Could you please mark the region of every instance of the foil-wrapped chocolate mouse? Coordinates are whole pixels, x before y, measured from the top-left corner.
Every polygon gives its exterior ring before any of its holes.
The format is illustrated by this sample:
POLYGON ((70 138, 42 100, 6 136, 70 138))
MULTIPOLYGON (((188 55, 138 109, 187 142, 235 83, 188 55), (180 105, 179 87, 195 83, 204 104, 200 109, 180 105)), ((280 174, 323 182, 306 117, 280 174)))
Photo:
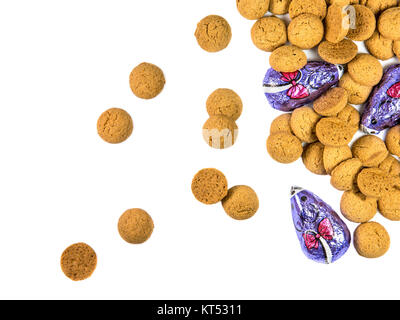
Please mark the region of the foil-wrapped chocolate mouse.
POLYGON ((311 61, 303 68, 295 72, 285 73, 278 72, 271 68, 266 73, 263 83, 264 92, 267 99, 273 108, 281 111, 288 112, 308 104, 318 98, 333 86, 337 84, 342 75, 344 70, 343 66, 320 61, 311 61))
POLYGON ((292 216, 298 239, 304 254, 310 259, 317 262, 329 264, 335 262, 345 254, 350 246, 351 240, 351 236, 349 230, 346 225, 332 208, 317 196, 311 192, 299 187, 294 186, 291 190, 291 202, 292 216))

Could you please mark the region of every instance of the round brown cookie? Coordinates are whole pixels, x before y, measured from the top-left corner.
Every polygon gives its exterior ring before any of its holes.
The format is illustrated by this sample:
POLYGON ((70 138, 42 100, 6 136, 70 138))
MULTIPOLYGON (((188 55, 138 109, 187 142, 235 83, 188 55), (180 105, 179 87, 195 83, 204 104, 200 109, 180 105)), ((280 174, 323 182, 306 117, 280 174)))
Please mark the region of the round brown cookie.
POLYGON ((286 132, 292 134, 293 134, 290 124, 291 115, 290 113, 286 113, 279 116, 272 121, 270 128, 270 134, 272 134, 280 132, 286 132))
POLYGON ((302 143, 298 138, 291 134, 284 132, 281 132, 270 135, 267 140, 267 150, 270 156, 276 161, 282 163, 291 163, 295 161, 301 157, 303 150, 302 143))
POLYGON ((200 170, 194 177, 192 181, 191 189, 193 194, 197 200, 205 204, 215 204, 219 202, 227 195, 228 191, 228 185, 227 180, 224 174, 218 170, 211 168, 200 170))
POLYGON ((378 207, 381 214, 386 218, 393 221, 400 221, 400 191, 398 190, 393 190, 393 191, 383 196, 378 202, 378 207))
POLYGON ((375 31, 371 38, 365 41, 365 43, 366 47, 371 54, 372 55, 378 59, 383 60, 387 60, 393 57, 394 56, 393 47, 393 40, 387 39, 378 33, 380 32, 375 31))
POLYGON ((352 222, 358 223, 362 223, 367 222, 374 218, 377 212, 377 201, 375 198, 367 197, 357 190, 351 190, 343 193, 340 204, 341 212, 345 218, 352 222))
POLYGON ((398 59, 400 59, 400 40, 396 41, 394 41, 393 48, 393 50, 398 59))
POLYGON ((274 50, 270 56, 269 60, 271 67, 275 70, 279 72, 294 72, 303 68, 307 63, 307 57, 305 53, 300 49, 294 46, 288 45, 286 46, 282 46, 274 50))
POLYGON ((350 147, 346 146, 339 147, 335 147, 325 146, 323 154, 323 159, 324 167, 327 173, 331 174, 334 169, 342 162, 352 158, 352 153, 350 147))
POLYGON ((293 111, 290 121, 290 125, 293 132, 300 140, 304 142, 311 143, 317 141, 318 139, 315 133, 315 127, 321 117, 311 108, 306 106, 304 107, 298 108, 293 111))
POLYGON ((328 6, 331 5, 338 5, 342 7, 346 6, 350 4, 350 0, 326 0, 326 2, 328 6))
POLYGON ((293 19, 303 14, 312 14, 318 17, 319 17, 320 21, 324 19, 327 13, 327 8, 326 1, 324 0, 292 0, 289 7, 289 15, 291 19, 293 19))
POLYGON ((109 143, 115 144, 120 143, 128 139, 131 134, 133 130, 133 122, 131 117, 125 110, 117 108, 112 108, 102 113, 98 120, 97 125, 97 130, 100 137, 105 141, 109 143))
POLYGON ((356 44, 352 41, 348 39, 344 39, 337 43, 332 43, 328 41, 322 41, 318 47, 318 52, 321 58, 326 61, 333 64, 346 64, 355 58, 358 52, 358 48, 356 44))
POLYGON ((345 11, 344 13, 343 7, 338 5, 332 5, 328 7, 327 15, 325 19, 325 39, 332 43, 337 43, 343 40, 346 36, 349 30, 350 23, 349 16, 345 11))
POLYGON ((339 87, 335 87, 330 89, 326 92, 320 97, 314 101, 313 107, 316 112, 322 116, 335 116, 345 108, 348 102, 348 94, 346 90, 339 87))
POLYGON ((289 6, 292 0, 270 0, 270 3, 269 10, 272 14, 281 15, 287 14, 289 10, 289 6))
POLYGON ((270 3, 270 0, 236 0, 237 8, 240 14, 245 18, 251 20, 255 20, 260 18, 264 16, 268 11, 270 3))
POLYGON ((379 165, 379 169, 380 169, 389 174, 395 176, 400 176, 400 163, 397 159, 390 155, 379 165))
POLYGON ((203 137, 206 143, 213 148, 218 149, 225 149, 233 146, 236 141, 238 134, 238 128, 234 120, 225 116, 219 115, 215 115, 217 116, 212 116, 207 120, 203 126, 203 137))
POLYGON ((243 220, 251 218, 257 211, 259 207, 259 200, 254 190, 247 186, 241 185, 230 188, 226 197, 222 201, 222 205, 225 211, 228 215, 234 219, 239 220, 243 220))
POLYGON ((120 235, 122 239, 129 243, 134 244, 139 244, 143 243, 149 239, 152 233, 154 228, 154 224, 152 219, 150 215, 144 210, 135 208, 127 210, 123 213, 119 219, 118 224, 118 230, 120 235))
POLYGON ((197 28, 195 32, 195 36, 200 47, 204 50, 210 52, 217 52, 222 50, 226 48, 229 44, 232 37, 231 27, 227 21, 223 17, 216 15, 211 15, 204 18, 198 23, 197 28))
POLYGON ((380 81, 383 75, 383 68, 381 64, 378 59, 377 59, 371 55, 367 54, 358 54, 348 65, 348 72, 352 79, 356 82, 362 85, 367 86, 373 86, 377 85, 380 81))
POLYGON ((363 194, 367 196, 372 197, 379 199, 391 192, 400 185, 400 178, 392 176, 382 170, 378 168, 365 168, 358 174, 357 179, 357 185, 359 189, 363 194))
POLYGON ((97 263, 97 257, 95 251, 88 245, 84 243, 77 243, 70 246, 62 253, 61 260, 61 267, 64 274, 73 281, 77 281, 84 280, 90 277, 93 273, 96 267, 97 263))
POLYGON ((361 170, 363 168, 362 163, 359 159, 355 158, 350 159, 346 160, 341 163, 334 168, 331 174, 331 185, 337 189, 343 191, 349 191, 353 189, 356 183, 356 179, 358 174, 361 170))
POLYGON ((230 118, 236 121, 240 117, 243 108, 243 104, 241 98, 233 90, 229 89, 222 88, 214 91, 208 98, 206 104, 207 111, 210 116, 222 115, 230 118))
POLYGON ((378 22, 378 29, 379 31, 385 38, 393 40, 400 40, 400 7, 394 7, 396 8, 391 8, 384 11, 380 16, 378 22))
POLYGON ((376 15, 381 12, 389 8, 397 6, 397 1, 399 0, 361 0, 359 4, 364 5, 370 9, 376 15))
POLYGON ((384 227, 378 223, 374 222, 368 222, 362 224, 358 226, 354 233, 354 245, 356 250, 358 254, 366 258, 377 258, 383 256, 388 250, 390 246, 390 239, 389 235, 384 227))
POLYGON ((316 130, 316 134, 320 142, 326 146, 337 147, 344 146, 348 145, 351 141, 354 135, 354 129, 345 122, 335 117, 329 117, 327 118, 323 118, 317 123, 316 130))
POLYGON ((386 138, 386 144, 387 148, 391 154, 395 155, 400 157, 400 125, 399 125, 392 127, 388 132, 386 138))
POLYGON ((287 31, 286 24, 280 19, 273 16, 262 18, 256 22, 253 26, 251 30, 251 37, 254 44, 259 49, 264 51, 271 52, 277 48, 283 45, 287 42, 287 31))
POLYGON ((369 39, 372 35, 375 30, 376 26, 376 19, 374 13, 368 8, 362 5, 355 4, 353 6, 355 10, 356 15, 355 20, 355 29, 350 28, 348 34, 347 32, 347 37, 353 40, 358 41, 363 41, 369 39))
POLYGON ((354 129, 355 134, 358 130, 360 122, 360 114, 357 109, 353 107, 354 106, 348 104, 342 111, 338 113, 337 117, 341 120, 347 123, 350 127, 354 128, 354 129))
POLYGON ((377 167, 381 162, 385 160, 388 155, 389 154, 384 142, 379 137, 371 135, 365 135, 355 141, 352 147, 352 151, 354 156, 360 159, 365 167, 377 167))
POLYGON ((360 84, 359 84, 352 79, 348 72, 346 72, 342 77, 339 82, 339 87, 344 88, 348 92, 349 102, 349 103, 354 104, 362 104, 367 101, 368 98, 373 88, 372 86, 364 86, 360 84))
POLYGON ((142 63, 133 69, 130 75, 130 87, 133 93, 138 97, 142 99, 150 99, 154 98, 160 94, 163 89, 166 82, 163 72, 160 68, 153 64, 147 63, 142 63))
POLYGON ((298 16, 291 21, 288 27, 288 38, 291 43, 296 46, 302 49, 309 49, 313 48, 319 44, 322 40, 324 35, 324 28, 323 24, 320 19, 316 16, 312 14, 306 13, 298 16))
POLYGON ((319 142, 314 142, 316 143, 309 144, 305 149, 303 153, 302 158, 304 164, 307 169, 313 173, 319 175, 326 175, 327 173, 324 166, 323 161, 323 154, 324 148, 325 148, 323 144, 319 142))

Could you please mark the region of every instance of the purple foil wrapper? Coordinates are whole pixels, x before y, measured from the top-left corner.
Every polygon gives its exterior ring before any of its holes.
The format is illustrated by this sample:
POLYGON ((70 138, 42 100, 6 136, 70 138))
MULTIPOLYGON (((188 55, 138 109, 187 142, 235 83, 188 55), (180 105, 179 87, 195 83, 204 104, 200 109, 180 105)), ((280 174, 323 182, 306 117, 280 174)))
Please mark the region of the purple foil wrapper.
POLYGON ((303 69, 290 73, 280 73, 271 68, 267 72, 264 79, 263 84, 265 95, 270 104, 273 108, 281 111, 288 112, 308 104, 314 101, 330 88, 336 85, 343 73, 343 67, 340 65, 336 65, 320 61, 311 61, 303 69))
POLYGON ((317 196, 311 192, 298 187, 292 187, 291 194, 291 200, 292 216, 295 228, 302 250, 306 257, 316 262, 328 264, 335 262, 345 254, 350 246, 351 240, 351 235, 346 225, 332 208, 317 196))
POLYGON ((377 134, 381 131, 399 124, 400 120, 400 64, 390 66, 387 70, 386 70, 380 83, 376 86, 366 104, 364 110, 361 122, 361 127, 364 132, 371 134, 377 134))

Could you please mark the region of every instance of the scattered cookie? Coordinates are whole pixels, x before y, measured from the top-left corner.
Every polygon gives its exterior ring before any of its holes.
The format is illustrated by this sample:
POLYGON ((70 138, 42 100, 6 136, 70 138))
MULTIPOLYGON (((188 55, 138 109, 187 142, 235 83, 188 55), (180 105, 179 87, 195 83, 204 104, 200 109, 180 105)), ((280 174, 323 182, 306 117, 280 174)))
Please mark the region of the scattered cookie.
POLYGON ((396 41, 394 41, 393 48, 393 50, 398 59, 400 59, 400 40, 396 41))
POLYGON ((325 21, 325 39, 332 43, 338 43, 344 39, 349 31, 350 23, 349 15, 344 11, 342 6, 336 5, 330 5, 328 9, 325 21))
POLYGON ((363 168, 361 160, 357 158, 352 158, 342 162, 334 168, 331 174, 331 185, 337 189, 343 191, 349 191, 353 189, 356 184, 356 179, 358 174, 361 170, 363 168))
POLYGON ((369 221, 374 218, 377 212, 377 201, 375 198, 367 197, 357 190, 351 190, 343 193, 340 204, 341 212, 345 218, 352 222, 359 223, 364 223, 369 221))
POLYGON ((208 98, 206 104, 208 114, 211 116, 221 115, 226 116, 236 121, 240 116, 242 112, 243 106, 241 98, 231 89, 226 89, 222 88, 214 91, 208 98))
POLYGON ((354 244, 355 248, 359 255, 368 258, 377 258, 383 256, 388 250, 390 246, 390 239, 389 235, 386 230, 383 226, 376 222, 368 222, 362 224, 358 226, 354 233, 354 244))
POLYGON ((400 221, 400 191, 398 190, 393 190, 393 191, 383 196, 378 202, 378 207, 381 214, 386 218, 393 221, 400 221))
POLYGON ((389 8, 398 6, 397 5, 397 1, 399 0, 361 0, 359 4, 364 5, 370 9, 376 15, 381 12, 389 8))
POLYGON ((373 88, 372 86, 364 86, 360 84, 359 84, 352 79, 348 72, 346 72, 339 81, 339 87, 346 89, 348 93, 348 95, 349 103, 354 104, 362 104, 366 102, 373 88))
POLYGON ((84 243, 77 243, 70 246, 62 253, 61 260, 61 267, 64 274, 73 281, 77 281, 84 280, 90 277, 93 273, 96 267, 97 263, 97 257, 95 251, 88 245, 84 243))
POLYGON ((298 16, 291 21, 288 27, 288 38, 291 43, 296 46, 302 49, 309 49, 313 48, 319 44, 322 40, 324 35, 324 28, 323 24, 320 19, 316 16, 312 14, 306 13, 298 16))
POLYGON ((270 0, 270 2, 269 11, 273 14, 278 15, 282 15, 287 14, 289 10, 289 6, 292 0, 270 0))
POLYGON ((253 42, 255 46, 261 50, 271 52, 277 48, 283 45, 287 42, 287 29, 284 21, 273 16, 262 18, 256 22, 253 26, 251 30, 251 37, 253 42))
POLYGON ((376 19, 374 13, 368 8, 362 5, 355 4, 353 6, 355 10, 356 14, 355 21, 355 29, 350 28, 348 34, 347 32, 347 37, 353 40, 358 41, 363 41, 369 39, 372 35, 375 30, 376 26, 376 19))
POLYGON ((251 218, 257 211, 259 207, 259 201, 257 195, 253 189, 247 186, 242 185, 230 188, 226 197, 222 201, 222 205, 225 211, 228 215, 234 219, 239 220, 243 220, 251 218))
POLYGON ((353 128, 355 134, 358 131, 360 123, 360 114, 357 109, 352 106, 352 105, 347 104, 347 106, 341 111, 337 114, 337 118, 345 122, 352 128, 353 128))
POLYGON ((289 45, 287 46, 282 46, 274 50, 270 56, 269 61, 271 66, 275 71, 282 72, 294 72, 303 68, 307 63, 307 57, 305 53, 300 49, 294 46, 289 45))
POLYGON ((380 169, 389 174, 393 176, 400 176, 400 163, 397 159, 390 155, 379 165, 379 169, 380 169))
POLYGON ((399 184, 400 178, 392 176, 382 170, 378 168, 365 168, 358 174, 357 179, 357 185, 359 189, 363 194, 367 196, 372 197, 379 199, 385 196, 389 193, 398 188, 399 184))
POLYGON ((400 125, 398 125, 389 129, 389 130, 386 137, 386 146, 390 153, 399 157, 400 157, 400 125))
POLYGON ((378 59, 383 60, 387 60, 393 57, 394 56, 393 47, 393 40, 387 39, 378 33, 380 32, 375 31, 371 38, 365 41, 366 48, 367 48, 371 55, 372 55, 378 59))
POLYGON ((286 132, 292 134, 293 134, 290 124, 291 115, 290 113, 286 113, 279 116, 272 121, 270 128, 270 134, 272 134, 280 132, 286 132))
POLYGON ((118 230, 120 235, 122 239, 131 244, 141 244, 148 240, 152 233, 154 228, 154 224, 152 219, 150 215, 144 210, 135 208, 127 210, 123 213, 119 219, 118 224, 118 230))
POLYGON ((295 136, 285 132, 281 132, 270 135, 267 140, 267 148, 268 152, 273 159, 281 163, 291 163, 295 161, 301 157, 303 150, 302 144, 300 140, 295 136))
POLYGON ((356 44, 352 41, 348 39, 344 39, 337 43, 332 43, 328 41, 322 41, 318 47, 318 53, 322 59, 330 63, 335 64, 346 64, 355 58, 358 52, 358 48, 356 44))
POLYGON ((391 8, 384 11, 380 16, 378 22, 378 29, 379 31, 385 38, 393 40, 400 40, 400 7, 394 7, 396 8, 391 8))
POLYGON ((160 68, 153 64, 147 63, 142 63, 133 69, 130 75, 130 87, 133 93, 138 97, 142 99, 150 99, 154 98, 160 94, 163 89, 166 82, 163 72, 160 68))
POLYGON ((234 120, 225 116, 221 115, 215 115, 217 116, 212 116, 207 120, 203 126, 203 137, 206 143, 213 148, 218 149, 225 149, 233 146, 236 141, 238 134, 238 128, 234 120))
POLYGON ((195 32, 195 36, 200 47, 204 50, 208 52, 217 52, 222 50, 226 48, 229 44, 232 37, 231 28, 229 24, 223 17, 216 15, 211 15, 204 18, 198 23, 197 28, 195 32))
POLYGON ((348 145, 351 141, 354 135, 354 129, 345 122, 335 117, 329 117, 327 118, 323 118, 317 123, 316 130, 316 134, 320 142, 326 146, 337 147, 344 146, 348 145))
POLYGON ((289 15, 291 19, 293 19, 303 14, 312 14, 316 16, 322 21, 325 17, 327 13, 327 6, 325 0, 292 0, 289 6, 289 15))
POLYGON ((314 142, 316 143, 309 144, 305 149, 303 153, 302 158, 304 164, 307 169, 313 173, 319 175, 326 175, 327 173, 324 166, 323 159, 323 152, 325 147, 322 143, 318 142, 314 142))
POLYGON ((323 161, 325 169, 328 174, 331 174, 334 169, 341 163, 344 161, 352 158, 352 154, 351 150, 349 146, 345 145, 346 146, 337 147, 325 146, 323 154, 323 161))
POLYGON ((260 18, 264 16, 268 11, 270 3, 270 0, 236 0, 237 8, 240 14, 245 18, 251 20, 255 20, 260 18))
POLYGON ((321 117, 311 108, 306 106, 304 107, 298 108, 294 110, 291 116, 290 123, 291 128, 293 132, 300 140, 304 142, 311 143, 317 141, 318 139, 315 133, 315 127, 321 117))
POLYGON ((324 116, 335 116, 345 108, 348 102, 348 94, 346 90, 342 88, 338 87, 334 87, 329 90, 316 100, 314 102, 313 108, 319 115, 324 116))
POLYGON ((365 86, 374 86, 378 84, 382 78, 383 74, 383 68, 380 62, 376 58, 371 55, 367 54, 358 54, 348 65, 348 72, 353 80, 358 83, 365 86))
POLYGON ((228 191, 228 185, 227 180, 223 173, 216 169, 209 168, 200 170, 194 177, 192 181, 191 189, 193 194, 197 200, 205 204, 215 204, 219 202, 227 195, 228 191))
POLYGON ((102 113, 98 120, 97 125, 97 130, 100 137, 105 141, 109 143, 115 144, 123 142, 129 138, 133 130, 133 122, 131 117, 125 110, 117 108, 112 108, 102 113))
POLYGON ((360 138, 356 141, 354 143, 352 147, 352 151, 354 156, 360 159, 365 167, 378 167, 380 163, 386 159, 389 154, 385 144, 379 137, 371 135, 365 135, 360 138))

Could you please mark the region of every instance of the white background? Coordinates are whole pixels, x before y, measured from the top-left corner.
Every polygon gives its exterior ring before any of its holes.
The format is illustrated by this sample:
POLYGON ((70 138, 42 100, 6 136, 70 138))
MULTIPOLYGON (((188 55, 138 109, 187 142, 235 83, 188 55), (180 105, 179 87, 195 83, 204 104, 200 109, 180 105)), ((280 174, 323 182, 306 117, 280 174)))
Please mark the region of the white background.
MULTIPOLYGON (((330 186, 329 178, 314 175, 307 171, 300 160, 290 165, 277 164, 268 156, 265 145, 270 123, 280 113, 270 108, 263 94, 261 84, 268 66, 268 55, 253 46, 250 36, 251 22, 239 16, 234 0, 203 0, 143 1, 133 0, 37 1, 1 1, 0 8, 0 105, 1 109, 0 148, 0 298, 227 299, 310 298, 399 298, 400 224, 383 219, 378 213, 374 220, 382 223, 392 236, 391 250, 381 259, 371 260, 359 257, 352 246, 345 256, 333 265, 318 264, 306 259, 301 250, 292 224, 289 200, 290 185, 296 184, 314 191, 339 211, 341 193, 330 186), (256 190, 260 199, 260 210, 251 220, 235 221, 227 216, 220 205, 206 206, 194 200, 190 187, 193 176, 199 169, 214 167, 224 172, 230 185, 247 184, 256 190), (244 111, 237 123, 240 129, 237 143, 230 149, 218 151, 210 148, 202 139, 201 128, 207 117, 205 102, 210 92, 221 87, 234 89, 243 99, 244 111), (98 254, 98 266, 92 277, 86 281, 74 282, 65 277, 60 268, 59 261, 62 251, 74 242, 87 242, 98 254), (198 21, 209 13, 223 15, 231 24, 233 36, 230 46, 220 53, 210 54, 200 49, 193 35, 198 21), (97 135, 96 126, 98 116, 109 107, 122 107, 132 115, 135 128, 130 140, 118 145, 105 144, 97 135), (165 72, 167 83, 161 95, 150 101, 140 100, 131 93, 128 80, 131 69, 143 61, 157 64, 165 72), (129 245, 120 238, 117 229, 118 218, 127 208, 143 208, 152 215, 156 228, 149 241, 142 245, 129 245)), ((352 232, 357 225, 349 222, 352 232)))

